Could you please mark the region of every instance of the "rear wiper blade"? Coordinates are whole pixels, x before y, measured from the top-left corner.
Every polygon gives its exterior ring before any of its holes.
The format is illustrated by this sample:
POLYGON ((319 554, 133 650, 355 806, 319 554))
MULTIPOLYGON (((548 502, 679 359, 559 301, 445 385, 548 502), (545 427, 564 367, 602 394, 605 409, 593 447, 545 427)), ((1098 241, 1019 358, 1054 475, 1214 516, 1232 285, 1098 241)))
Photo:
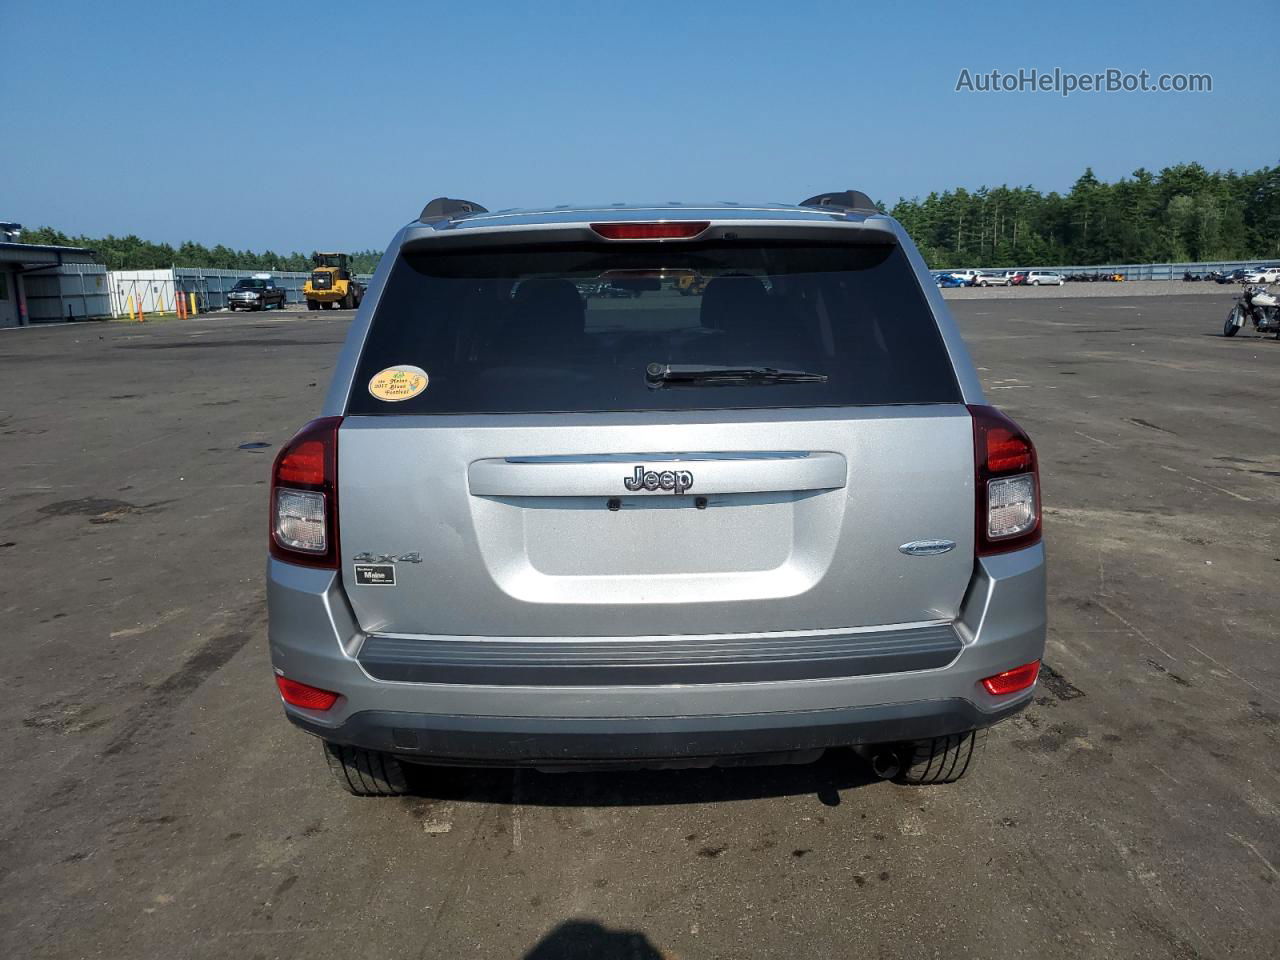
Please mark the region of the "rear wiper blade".
POLYGON ((699 364, 665 364, 656 362, 646 365, 646 379, 652 385, 658 386, 668 383, 691 383, 708 382, 713 383, 736 382, 759 383, 809 382, 824 382, 828 380, 828 375, 796 369, 784 369, 765 366, 742 366, 699 364))

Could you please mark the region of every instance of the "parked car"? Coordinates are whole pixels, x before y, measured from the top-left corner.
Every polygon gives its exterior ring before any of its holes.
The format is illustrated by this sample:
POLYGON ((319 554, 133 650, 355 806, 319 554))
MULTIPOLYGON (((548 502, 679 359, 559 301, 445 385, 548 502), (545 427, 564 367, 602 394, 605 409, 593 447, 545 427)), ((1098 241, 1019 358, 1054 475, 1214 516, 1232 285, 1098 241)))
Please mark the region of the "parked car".
POLYGON ((1006 286, 1010 285, 1010 274, 1004 273, 979 273, 974 281, 974 285, 979 287, 1000 286, 1006 286))
POLYGON ((959 270, 957 271, 950 271, 951 275, 961 280, 963 286, 975 286, 979 275, 979 271, 973 270, 959 270))
POLYGON ((963 279, 952 274, 946 273, 934 274, 935 281, 938 286, 946 288, 965 287, 967 284, 963 279))
POLYGON ((1280 281, 1280 266, 1272 265, 1252 269, 1244 274, 1243 282, 1250 284, 1266 284, 1280 281))
POLYGON ((1064 283, 1064 279, 1062 275, 1055 272, 1047 271, 1036 271, 1034 270, 1027 273, 1025 281, 1026 285, 1034 286, 1045 285, 1056 285, 1060 286, 1064 283))
POLYGON ((1240 268, 1230 271, 1215 272, 1211 275, 1211 279, 1220 284, 1237 283, 1244 283, 1248 272, 1240 268))
POLYGON ((271 475, 268 587, 270 657, 287 718, 318 738, 337 783, 355 795, 395 795, 406 791, 405 763, 564 766, 704 764, 749 754, 813 759, 826 747, 854 745, 879 776, 911 784, 951 782, 972 767, 984 730, 1030 703, 1044 649, 1046 596, 1036 451, 1022 428, 985 402, 980 380, 950 314, 919 294, 931 280, 904 229, 853 190, 762 210, 731 205, 506 211, 494 215, 472 202, 437 199, 391 240, 373 305, 351 327, 320 416, 281 447, 271 475), (624 271, 650 279, 690 270, 711 278, 700 295, 653 295, 643 310, 579 295, 577 281, 624 271))
POLYGON ((287 300, 286 291, 277 285, 269 275, 257 275, 251 278, 241 278, 228 294, 228 307, 233 311, 245 309, 250 310, 262 310, 273 304, 283 310, 287 300))

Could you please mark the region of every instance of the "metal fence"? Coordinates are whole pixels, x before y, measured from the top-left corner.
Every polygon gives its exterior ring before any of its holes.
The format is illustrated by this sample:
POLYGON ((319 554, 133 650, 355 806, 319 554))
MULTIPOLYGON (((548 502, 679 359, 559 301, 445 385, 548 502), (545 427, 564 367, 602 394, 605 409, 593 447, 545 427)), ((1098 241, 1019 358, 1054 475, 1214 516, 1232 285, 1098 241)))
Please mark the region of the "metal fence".
POLYGON ((1116 264, 1053 266, 1032 265, 1018 268, 1000 267, 974 267, 937 269, 931 272, 944 273, 958 269, 974 269, 984 272, 1003 273, 1012 269, 1029 269, 1068 274, 1102 275, 1121 274, 1127 280, 1181 280, 1186 272, 1201 277, 1213 272, 1232 271, 1238 269, 1252 269, 1273 264, 1274 260, 1247 260, 1238 261, 1185 262, 1146 264, 1116 264))
POLYGON ((261 274, 269 275, 286 293, 286 303, 303 303, 302 289, 310 274, 306 272, 284 272, 175 267, 173 271, 176 282, 184 293, 196 293, 199 308, 202 312, 227 308, 227 295, 234 287, 238 280, 261 274))
MULTIPOLYGON (((122 317, 128 313, 130 303, 143 309, 144 313, 167 313, 176 311, 176 296, 195 294, 198 311, 203 312, 226 309, 227 296, 238 280, 267 274, 286 292, 286 303, 303 304, 303 286, 310 276, 309 272, 263 271, 189 267, 174 267, 163 270, 115 271, 110 274, 111 314, 122 317)), ((357 279, 367 286, 372 275, 356 275, 357 279)))

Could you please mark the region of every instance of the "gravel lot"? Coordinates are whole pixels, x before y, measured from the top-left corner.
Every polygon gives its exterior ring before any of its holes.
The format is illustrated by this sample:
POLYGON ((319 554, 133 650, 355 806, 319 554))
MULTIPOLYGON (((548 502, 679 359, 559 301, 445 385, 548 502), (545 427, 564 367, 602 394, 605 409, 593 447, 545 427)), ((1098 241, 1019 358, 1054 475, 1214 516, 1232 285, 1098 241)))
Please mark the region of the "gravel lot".
POLYGON ((1187 284, 1190 295, 1132 299, 1136 283, 1031 292, 997 290, 953 306, 993 400, 1024 422, 1041 449, 1051 583, 1048 667, 1034 707, 994 732, 977 776, 949 788, 915 790, 873 781, 851 756, 835 750, 813 766, 654 773, 552 774, 446 770, 418 779, 419 796, 399 801, 356 800, 335 792, 314 742, 283 721, 268 668, 262 586, 267 470, 275 447, 316 410, 350 314, 277 313, 196 318, 152 325, 94 324, 0 332, 0 629, 9 642, 0 682, 0 765, 0 956, 13 958, 274 957, 694 958, 801 957, 1274 958, 1280 934, 1280 424, 1271 411, 1280 390, 1280 341, 1217 335, 1232 291, 1187 284))

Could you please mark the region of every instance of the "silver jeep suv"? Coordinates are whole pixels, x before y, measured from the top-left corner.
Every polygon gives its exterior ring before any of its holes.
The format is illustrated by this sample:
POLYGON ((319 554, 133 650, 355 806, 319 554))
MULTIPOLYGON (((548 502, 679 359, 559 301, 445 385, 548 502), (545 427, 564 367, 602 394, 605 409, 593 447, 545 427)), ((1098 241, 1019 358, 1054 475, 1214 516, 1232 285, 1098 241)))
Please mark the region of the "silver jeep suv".
POLYGON ((268 579, 271 657, 288 719, 319 738, 340 785, 361 796, 405 792, 404 763, 528 765, 547 769, 599 764, 703 765, 745 756, 799 762, 834 746, 854 746, 881 776, 913 784, 951 781, 966 773, 984 729, 1024 707, 1032 696, 1046 635, 1045 565, 1035 448, 1019 426, 986 404, 968 354, 920 255, 899 224, 854 190, 787 205, 681 204, 489 212, 470 202, 439 198, 394 237, 351 328, 322 412, 282 449, 272 469, 268 579))

